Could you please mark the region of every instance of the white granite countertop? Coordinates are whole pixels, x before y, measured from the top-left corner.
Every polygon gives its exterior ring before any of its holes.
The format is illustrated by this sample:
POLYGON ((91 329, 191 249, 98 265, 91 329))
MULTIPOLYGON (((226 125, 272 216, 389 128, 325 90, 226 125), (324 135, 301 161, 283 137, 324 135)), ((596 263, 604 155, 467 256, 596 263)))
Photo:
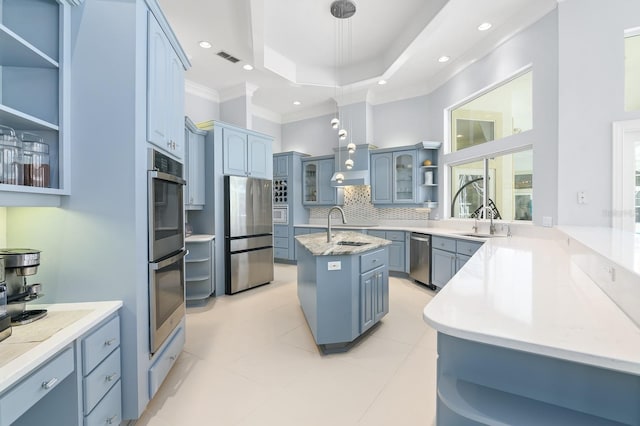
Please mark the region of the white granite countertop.
POLYGON ((294 237, 315 256, 338 255, 349 255, 361 253, 380 247, 391 244, 391 241, 357 232, 349 231, 336 231, 331 242, 326 242, 326 232, 301 235, 294 237), (344 242, 363 243, 363 245, 341 245, 340 242, 344 242))
POLYGON ((37 368, 44 362, 122 307, 122 301, 105 301, 101 302, 65 303, 46 305, 29 305, 29 309, 48 309, 47 316, 32 323, 25 325, 12 327, 12 335, 0 343, 0 393, 7 389, 37 368))
MULTIPOLYGON (((489 239, 423 310, 424 320, 440 332, 461 338, 554 357, 624 372, 640 375, 640 329, 571 259, 569 252, 565 248, 567 235, 560 234, 555 240, 517 237, 489 239)), ((604 238, 596 229, 592 235, 584 229, 584 238, 604 238)))

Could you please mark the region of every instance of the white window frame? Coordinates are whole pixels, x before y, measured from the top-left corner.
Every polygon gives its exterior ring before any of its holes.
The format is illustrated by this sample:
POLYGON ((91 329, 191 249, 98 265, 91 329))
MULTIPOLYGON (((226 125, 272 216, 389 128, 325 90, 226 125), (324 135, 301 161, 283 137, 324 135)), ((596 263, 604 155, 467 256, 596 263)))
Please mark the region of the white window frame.
MULTIPOLYGON (((444 131, 443 178, 443 218, 459 220, 451 217, 451 192, 452 174, 451 167, 474 161, 480 161, 491 158, 527 150, 534 150, 529 134, 534 127, 520 133, 505 136, 498 140, 491 141, 469 147, 452 153, 451 126, 451 112, 458 107, 515 79, 529 72, 533 72, 532 64, 528 64, 503 79, 479 90, 448 107, 444 109, 444 131)), ((532 75, 534 82, 536 76, 532 75)))
POLYGON ((612 219, 611 226, 617 229, 633 232, 635 233, 635 198, 628 195, 635 193, 635 149, 634 142, 640 138, 640 119, 613 122, 612 153, 612 204, 611 215, 612 219))

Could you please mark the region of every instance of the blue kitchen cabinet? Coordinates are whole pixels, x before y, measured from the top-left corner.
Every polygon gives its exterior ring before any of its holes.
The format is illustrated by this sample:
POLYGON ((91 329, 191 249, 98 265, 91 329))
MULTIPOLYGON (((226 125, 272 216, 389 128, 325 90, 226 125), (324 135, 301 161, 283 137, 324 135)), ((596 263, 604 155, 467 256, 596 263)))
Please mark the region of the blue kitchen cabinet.
POLYGON ((289 158, 285 155, 275 155, 274 153, 273 160, 273 177, 289 177, 289 158))
POLYGON ((180 59, 153 13, 148 12, 148 58, 149 64, 147 68, 147 140, 163 150, 181 159, 184 157, 184 73, 184 68, 180 59))
POLYGON ((442 287, 458 272, 477 250, 481 247, 483 243, 475 241, 465 240, 459 240, 437 236, 432 236, 432 283, 438 287, 442 287))
POLYGON ((222 129, 223 156, 223 174, 228 175, 245 176, 257 178, 272 179, 272 139, 262 136, 250 133, 246 130, 229 126, 222 129))
POLYGON ((377 204, 417 204, 416 194, 417 160, 417 152, 415 149, 371 154, 371 161, 372 203, 377 204))
POLYGON ((384 265, 361 275, 360 282, 360 332, 364 333, 382 318, 388 311, 388 271, 384 265))
POLYGON ((60 195, 70 195, 70 168, 71 132, 69 127, 70 107, 71 55, 70 1, 44 0, 22 0, 18 1, 0 1, 0 65, 2 85, 0 92, 0 125, 9 127, 15 131, 15 136, 19 140, 23 131, 36 134, 50 147, 49 187, 22 186, 17 171, 4 178, 0 177, 0 196, 3 206, 60 206, 60 195))
POLYGON ((368 230, 367 234, 392 241, 392 243, 389 247, 389 260, 388 267, 389 271, 402 272, 408 272, 406 265, 407 240, 405 231, 394 231, 372 230, 368 230))
POLYGON ((185 136, 186 148, 185 177, 187 182, 185 189, 184 202, 186 210, 198 210, 202 209, 205 203, 205 141, 206 131, 199 130, 192 121, 187 117, 185 117, 185 136))
POLYGON ((331 186, 331 179, 335 171, 335 160, 333 154, 332 156, 310 157, 302 159, 302 176, 303 188, 302 201, 304 206, 329 205, 339 205, 343 204, 343 189, 331 186))
POLYGON ((273 229, 274 243, 273 241, 274 253, 274 259, 280 259, 289 260, 290 255, 293 250, 290 243, 290 230, 288 225, 275 225, 274 223, 273 229))

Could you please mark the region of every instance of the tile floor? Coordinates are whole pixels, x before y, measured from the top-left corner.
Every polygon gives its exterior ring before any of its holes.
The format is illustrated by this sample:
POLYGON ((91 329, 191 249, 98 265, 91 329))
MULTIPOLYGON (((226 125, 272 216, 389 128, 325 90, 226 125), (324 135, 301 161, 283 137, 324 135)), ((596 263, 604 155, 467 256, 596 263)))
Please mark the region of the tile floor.
POLYGON ((323 355, 316 346, 299 305, 296 293, 296 266, 276 264, 274 283, 240 294, 213 299, 206 306, 187 309, 186 347, 160 389, 135 426, 164 426, 215 425, 219 426, 354 425, 432 425, 435 417, 436 333, 422 321, 422 310, 433 296, 433 292, 408 280, 390 277, 390 311, 372 331, 347 353, 323 355))

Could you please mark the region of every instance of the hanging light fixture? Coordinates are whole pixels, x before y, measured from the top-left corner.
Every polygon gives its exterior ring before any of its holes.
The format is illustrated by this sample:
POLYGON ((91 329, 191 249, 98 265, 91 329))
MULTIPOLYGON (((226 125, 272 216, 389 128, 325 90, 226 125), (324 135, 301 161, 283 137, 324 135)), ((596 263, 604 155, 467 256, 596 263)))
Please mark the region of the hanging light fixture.
MULTIPOLYGON (((336 81, 335 85, 336 101, 339 81, 338 76, 338 71, 339 65, 345 66, 345 56, 350 57, 351 53, 351 21, 347 19, 350 18, 356 13, 356 4, 351 0, 336 0, 331 3, 330 10, 332 16, 336 18, 336 65, 335 74, 336 81), (346 44, 345 42, 345 31, 343 30, 346 21, 346 44), (347 43, 347 48, 344 47, 347 43)), ((350 139, 351 121, 349 116, 347 120, 341 120, 340 114, 338 109, 337 116, 331 120, 331 125, 333 129, 338 129, 338 145, 340 145, 340 141, 346 141, 349 136, 349 142, 347 146, 348 157, 344 163, 346 170, 352 170, 354 163, 350 156, 355 152, 356 146, 350 139), (349 131, 345 128, 345 121, 348 121, 349 131)), ((334 177, 337 184, 342 184, 344 180, 344 175, 338 171, 334 177)), ((338 149, 338 163, 340 163, 340 149, 338 149)), ((343 90, 341 86, 340 91, 341 98, 343 90)))

